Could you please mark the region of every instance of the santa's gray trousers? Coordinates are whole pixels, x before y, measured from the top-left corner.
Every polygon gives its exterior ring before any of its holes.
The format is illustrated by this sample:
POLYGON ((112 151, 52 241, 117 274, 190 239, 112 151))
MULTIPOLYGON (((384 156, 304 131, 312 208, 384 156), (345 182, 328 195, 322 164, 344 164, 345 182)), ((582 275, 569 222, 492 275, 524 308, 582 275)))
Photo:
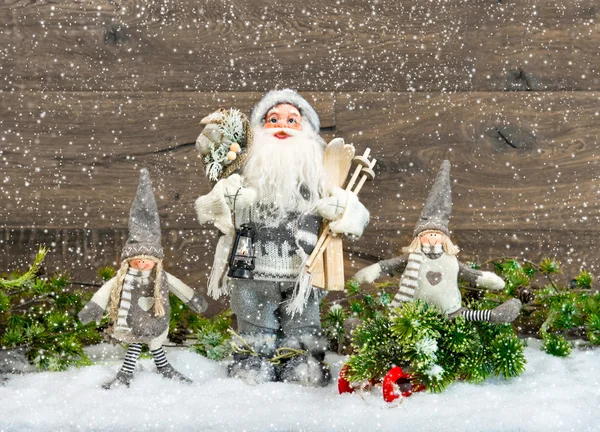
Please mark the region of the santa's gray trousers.
POLYGON ((321 290, 311 295, 302 313, 292 315, 285 311, 286 303, 293 294, 294 282, 282 282, 239 279, 231 278, 229 282, 231 290, 231 309, 237 315, 238 331, 241 335, 255 337, 262 341, 248 341, 253 345, 265 343, 265 338, 272 337, 273 341, 280 337, 284 346, 287 339, 299 339, 310 345, 321 339, 321 327, 319 309, 319 302, 327 294, 321 290))

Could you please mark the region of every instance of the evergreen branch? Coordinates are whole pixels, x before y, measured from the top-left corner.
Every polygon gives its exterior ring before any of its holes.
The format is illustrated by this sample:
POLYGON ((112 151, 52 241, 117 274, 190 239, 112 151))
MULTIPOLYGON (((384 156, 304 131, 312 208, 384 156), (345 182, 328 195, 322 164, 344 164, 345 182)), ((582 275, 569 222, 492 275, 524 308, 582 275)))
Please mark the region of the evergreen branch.
POLYGON ((8 312, 13 312, 16 310, 22 309, 24 306, 38 302, 46 299, 51 295, 47 294, 45 294, 27 301, 22 303, 17 304, 9 309, 8 312))
MULTIPOLYGON (((565 290, 560 289, 553 279, 550 273, 543 271, 541 266, 529 260, 525 259, 520 259, 523 263, 527 264, 544 275, 548 280, 552 287, 558 292, 561 292, 565 290)), ((505 256, 500 256, 502 257, 497 257, 486 260, 482 265, 483 266, 495 263, 496 262, 503 262, 509 260, 514 260, 518 262, 519 258, 513 258, 505 256)))
POLYGON ((92 287, 101 287, 102 285, 102 284, 86 282, 70 281, 66 284, 71 285, 76 285, 92 287))
POLYGON ((523 258, 523 262, 528 264, 538 271, 539 271, 544 274, 553 288, 558 292, 564 291, 557 286, 553 280, 550 273, 542 271, 541 266, 538 265, 533 262, 523 258))
POLYGON ((504 255, 504 256, 492 258, 487 260, 482 263, 482 266, 486 266, 487 265, 492 264, 499 261, 501 262, 511 258, 504 255))
MULTIPOLYGON (((19 277, 15 279, 6 279, 0 278, 0 288, 4 289, 9 288, 23 287, 26 283, 34 279, 36 276, 39 268, 49 250, 49 249, 41 245, 34 259, 34 261, 27 271, 19 277)), ((20 292, 21 290, 17 291, 20 292)))

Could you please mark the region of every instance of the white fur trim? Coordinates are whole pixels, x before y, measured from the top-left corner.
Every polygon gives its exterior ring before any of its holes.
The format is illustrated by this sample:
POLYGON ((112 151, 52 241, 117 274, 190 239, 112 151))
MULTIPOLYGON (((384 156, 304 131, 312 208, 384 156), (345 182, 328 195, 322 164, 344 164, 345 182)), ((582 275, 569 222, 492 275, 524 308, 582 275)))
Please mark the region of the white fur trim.
MULTIPOLYGON (((240 337, 254 350, 259 353, 268 355, 274 352, 276 348, 276 337, 274 334, 262 333, 258 332, 253 334, 241 334, 240 337)), ((239 339, 234 337, 233 341, 237 344, 240 343, 239 339)))
POLYGON ((505 283, 502 278, 491 272, 486 272, 484 271, 482 275, 476 279, 476 286, 479 287, 486 288, 490 290, 498 291, 504 289, 505 283))
POLYGON ((287 373, 291 375, 291 379, 301 385, 307 387, 314 387, 323 381, 323 364, 319 362, 312 356, 308 356, 306 362, 300 362, 294 367, 292 371, 287 370, 287 373))
POLYGON ((362 269, 356 273, 353 279, 360 284, 365 283, 371 283, 378 279, 382 273, 382 269, 379 263, 377 263, 362 269))
POLYGON ((328 347, 328 342, 326 338, 317 336, 313 334, 307 333, 309 334, 301 334, 297 336, 293 336, 287 337, 280 341, 279 346, 280 347, 290 348, 295 349, 306 349, 310 351, 318 350, 325 351, 328 347))
POLYGON ((267 92, 255 106, 251 115, 251 125, 253 128, 264 124, 265 117, 268 111, 275 106, 282 103, 288 103, 298 108, 304 120, 308 122, 313 131, 318 134, 320 129, 320 123, 318 115, 312 106, 301 96, 296 91, 289 89, 282 90, 274 90, 267 92))
POLYGON ((256 385, 265 383, 273 381, 272 377, 273 375, 273 367, 266 358, 261 358, 261 364, 259 369, 251 368, 247 368, 247 369, 240 367, 235 363, 233 364, 234 368, 233 372, 233 376, 242 380, 246 383, 250 385, 256 385))

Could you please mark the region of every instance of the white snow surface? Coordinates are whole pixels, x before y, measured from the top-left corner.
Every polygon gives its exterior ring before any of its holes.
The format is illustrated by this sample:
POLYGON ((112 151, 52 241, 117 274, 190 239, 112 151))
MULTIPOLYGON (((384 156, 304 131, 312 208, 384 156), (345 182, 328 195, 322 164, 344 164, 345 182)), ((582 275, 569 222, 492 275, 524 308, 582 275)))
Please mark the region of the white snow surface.
MULTIPOLYGON (((99 363, 93 366, 61 372, 49 372, 12 375, 0 387, 0 431, 376 431, 541 431, 600 431, 600 350, 575 350, 570 358, 563 359, 549 356, 531 344, 526 350, 527 370, 521 377, 510 381, 490 380, 480 385, 457 383, 442 394, 418 393, 397 403, 388 404, 383 401, 380 387, 369 393, 338 395, 336 382, 325 388, 310 388, 288 383, 271 383, 253 386, 226 376, 227 362, 214 362, 190 351, 175 349, 168 351, 167 356, 175 368, 195 381, 193 385, 180 384, 163 378, 156 373, 151 359, 142 359, 130 388, 103 390, 100 385, 113 378, 120 367, 123 350, 106 345, 96 346, 90 350, 99 363)), ((327 358, 336 377, 345 358, 331 354, 327 358)))

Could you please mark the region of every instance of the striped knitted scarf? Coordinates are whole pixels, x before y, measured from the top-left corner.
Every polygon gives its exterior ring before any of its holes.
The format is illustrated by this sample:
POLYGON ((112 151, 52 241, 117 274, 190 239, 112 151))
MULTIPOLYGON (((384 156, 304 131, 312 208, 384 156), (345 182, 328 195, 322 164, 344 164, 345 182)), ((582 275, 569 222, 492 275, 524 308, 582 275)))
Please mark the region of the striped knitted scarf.
POLYGON ((402 302, 411 301, 414 299, 415 292, 418 287, 419 281, 419 273, 420 267, 423 262, 425 254, 438 254, 443 253, 442 246, 441 244, 433 246, 427 244, 422 246, 421 251, 410 253, 408 258, 407 265, 401 277, 400 281, 399 290, 393 299, 390 305, 393 308, 399 307, 402 302))
POLYGON ((130 268, 125 277, 121 294, 121 300, 119 306, 117 324, 116 322, 115 330, 121 332, 130 332, 131 330, 127 323, 127 319, 131 305, 132 290, 138 289, 145 284, 150 283, 150 276, 153 270, 148 270, 142 271, 130 268))

